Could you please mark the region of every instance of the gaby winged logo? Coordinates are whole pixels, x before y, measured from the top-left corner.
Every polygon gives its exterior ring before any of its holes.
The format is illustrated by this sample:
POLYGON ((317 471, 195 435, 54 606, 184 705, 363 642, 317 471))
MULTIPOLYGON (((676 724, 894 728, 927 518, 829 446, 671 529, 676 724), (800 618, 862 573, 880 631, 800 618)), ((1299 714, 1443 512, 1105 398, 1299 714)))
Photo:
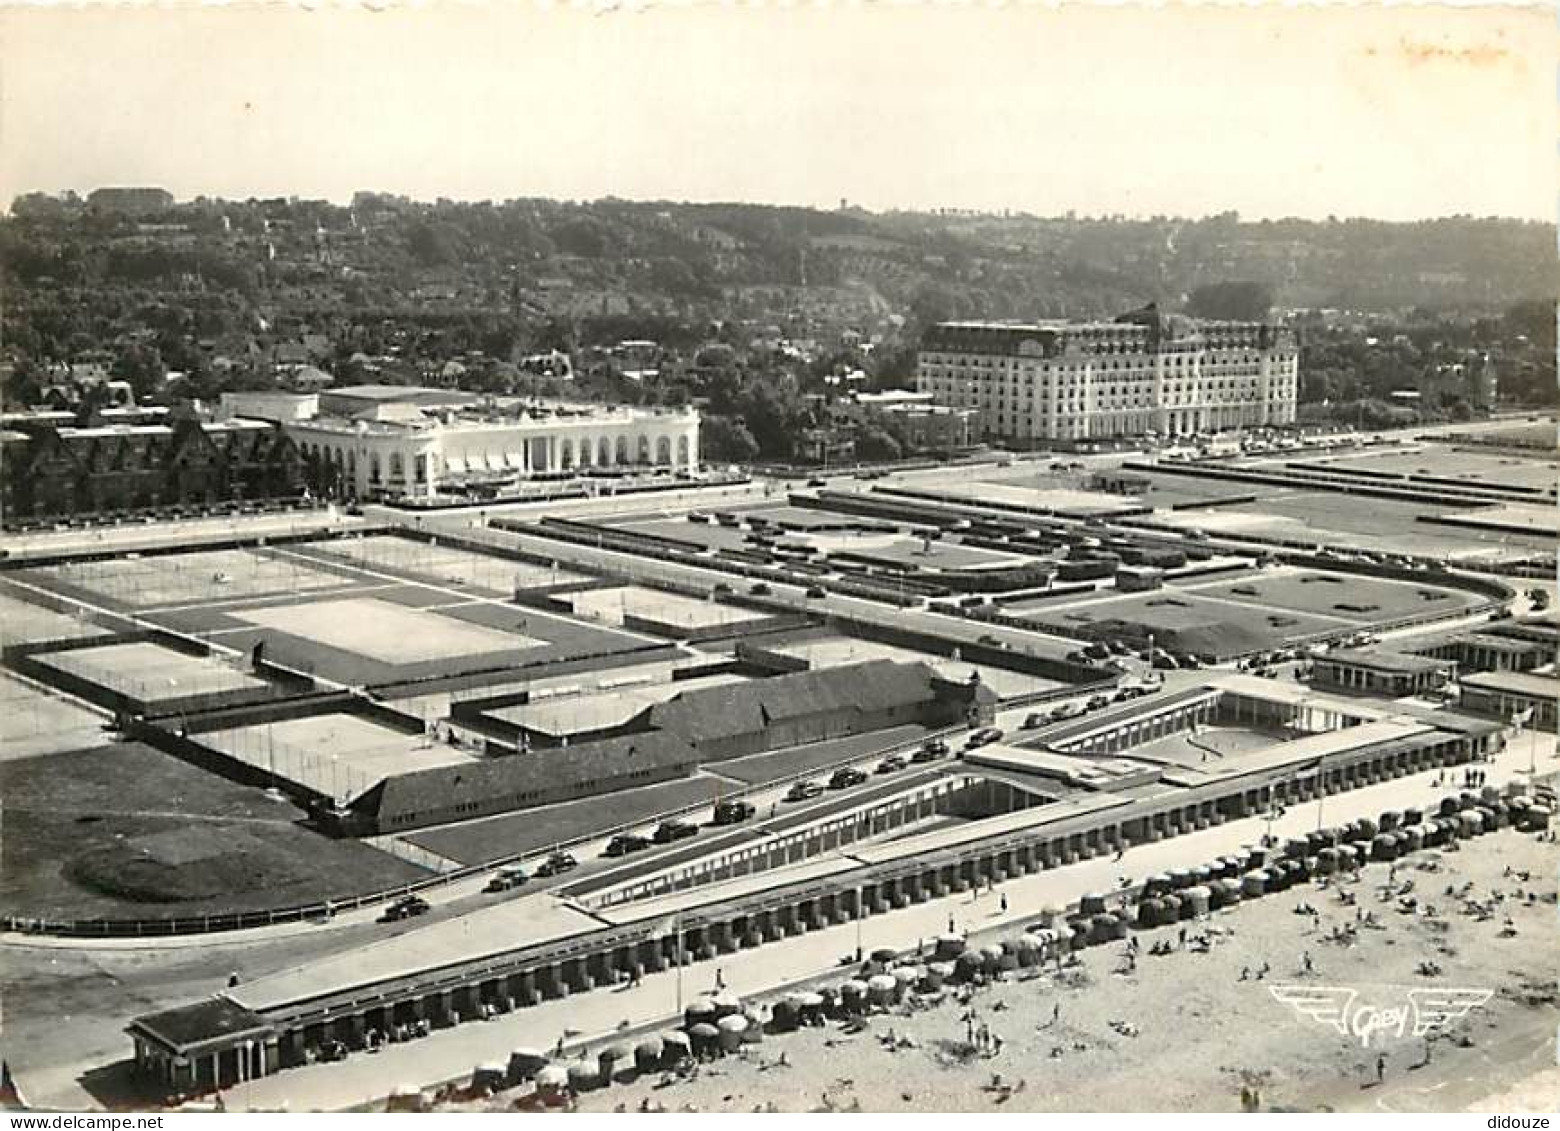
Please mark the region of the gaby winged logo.
POLYGON ((1402 1000, 1389 1004, 1362 1003, 1357 988, 1331 986, 1273 985, 1268 990, 1276 1000, 1291 1007, 1301 1016, 1335 1029, 1341 1035, 1358 1039, 1362 1047, 1368 1048, 1374 1039, 1402 1038, 1406 1035, 1422 1036, 1447 1027, 1487 1001, 1494 992, 1488 988, 1406 989, 1402 1000))

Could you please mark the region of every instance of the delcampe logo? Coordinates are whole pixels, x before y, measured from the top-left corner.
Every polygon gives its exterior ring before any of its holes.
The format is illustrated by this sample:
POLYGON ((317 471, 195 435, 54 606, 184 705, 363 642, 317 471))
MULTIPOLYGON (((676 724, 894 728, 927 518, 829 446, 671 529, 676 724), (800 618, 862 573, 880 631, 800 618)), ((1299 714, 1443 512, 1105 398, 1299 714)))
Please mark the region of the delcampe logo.
POLYGON ((1343 1036, 1357 1038, 1364 1049, 1370 1047, 1373 1040, 1423 1036, 1449 1026, 1489 1000, 1494 992, 1488 988, 1406 989, 1401 1000, 1385 1004, 1360 1002, 1360 993, 1355 988, 1328 986, 1273 985, 1268 990, 1276 1000, 1293 1008, 1297 1014, 1333 1028, 1343 1036))

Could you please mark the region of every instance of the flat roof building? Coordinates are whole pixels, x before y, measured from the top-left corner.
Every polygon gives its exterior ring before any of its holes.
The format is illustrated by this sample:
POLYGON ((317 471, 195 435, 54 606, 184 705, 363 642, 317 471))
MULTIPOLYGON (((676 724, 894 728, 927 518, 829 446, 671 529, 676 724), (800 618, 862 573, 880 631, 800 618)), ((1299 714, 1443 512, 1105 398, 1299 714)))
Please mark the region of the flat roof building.
POLYGON ((1313 683, 1317 686, 1381 696, 1398 697, 1418 694, 1441 687, 1455 674, 1457 665, 1453 660, 1389 651, 1354 649, 1337 649, 1317 657, 1313 667, 1313 683))
POLYGON ((1466 676, 1460 682, 1460 706, 1465 710, 1479 714, 1508 719, 1531 708, 1533 712, 1531 727, 1555 732, 1557 728, 1557 704, 1560 700, 1560 675, 1525 672, 1491 672, 1466 676))

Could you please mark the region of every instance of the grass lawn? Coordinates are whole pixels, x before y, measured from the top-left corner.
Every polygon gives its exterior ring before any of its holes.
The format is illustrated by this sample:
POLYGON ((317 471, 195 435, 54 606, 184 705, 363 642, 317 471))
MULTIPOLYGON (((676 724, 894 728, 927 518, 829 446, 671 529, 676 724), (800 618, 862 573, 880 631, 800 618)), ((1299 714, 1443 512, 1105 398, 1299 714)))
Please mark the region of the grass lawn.
POLYGON ((166 918, 287 906, 378 890, 426 877, 425 871, 357 841, 330 839, 298 824, 303 812, 252 787, 237 784, 140 743, 121 744, 0 763, 0 794, 5 800, 5 820, 0 832, 0 909, 9 914, 61 918, 166 918))
POLYGON ((1479 599, 1468 592, 1425 584, 1376 579, 1350 574, 1284 570, 1204 585, 1193 584, 1187 588, 1198 595, 1278 610, 1341 618, 1367 625, 1427 613, 1451 615, 1474 604, 1479 599))

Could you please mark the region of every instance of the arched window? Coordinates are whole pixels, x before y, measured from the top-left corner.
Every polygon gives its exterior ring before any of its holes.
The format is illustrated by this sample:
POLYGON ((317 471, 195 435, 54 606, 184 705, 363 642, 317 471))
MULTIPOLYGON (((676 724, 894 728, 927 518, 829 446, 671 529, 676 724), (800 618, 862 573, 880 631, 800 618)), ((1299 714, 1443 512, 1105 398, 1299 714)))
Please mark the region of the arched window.
POLYGON ((392 481, 402 481, 404 478, 404 466, 401 453, 397 451, 391 453, 389 461, 390 477, 392 481))
POLYGON ((381 467, 379 457, 377 453, 370 454, 369 471, 369 478, 371 483, 378 483, 381 478, 381 467))
POLYGON ((588 467, 592 464, 592 460, 594 447, 593 441, 588 437, 582 437, 579 442, 579 459, 581 467, 588 467))
POLYGON ((603 466, 611 465, 612 459, 612 453, 609 439, 604 436, 599 439, 598 446, 598 456, 597 463, 603 466))
POLYGON ((627 464, 629 461, 629 450, 627 438, 621 435, 616 438, 615 453, 615 462, 619 464, 627 464))
POLYGON ((668 466, 672 464, 672 446, 670 438, 663 435, 658 440, 655 461, 657 465, 668 466))
POLYGON ((561 441, 560 452, 560 456, 561 466, 566 469, 574 467, 574 445, 572 439, 565 438, 561 441))
POLYGON ((678 466, 689 466, 691 462, 690 453, 690 441, 688 436, 685 434, 678 437, 677 445, 677 462, 678 466))
POLYGON ((640 435, 638 438, 636 462, 642 465, 650 464, 651 450, 651 443, 650 438, 646 435, 640 435))
POLYGON ((355 464, 355 452, 349 449, 346 454, 346 468, 349 475, 355 476, 356 469, 355 464))

